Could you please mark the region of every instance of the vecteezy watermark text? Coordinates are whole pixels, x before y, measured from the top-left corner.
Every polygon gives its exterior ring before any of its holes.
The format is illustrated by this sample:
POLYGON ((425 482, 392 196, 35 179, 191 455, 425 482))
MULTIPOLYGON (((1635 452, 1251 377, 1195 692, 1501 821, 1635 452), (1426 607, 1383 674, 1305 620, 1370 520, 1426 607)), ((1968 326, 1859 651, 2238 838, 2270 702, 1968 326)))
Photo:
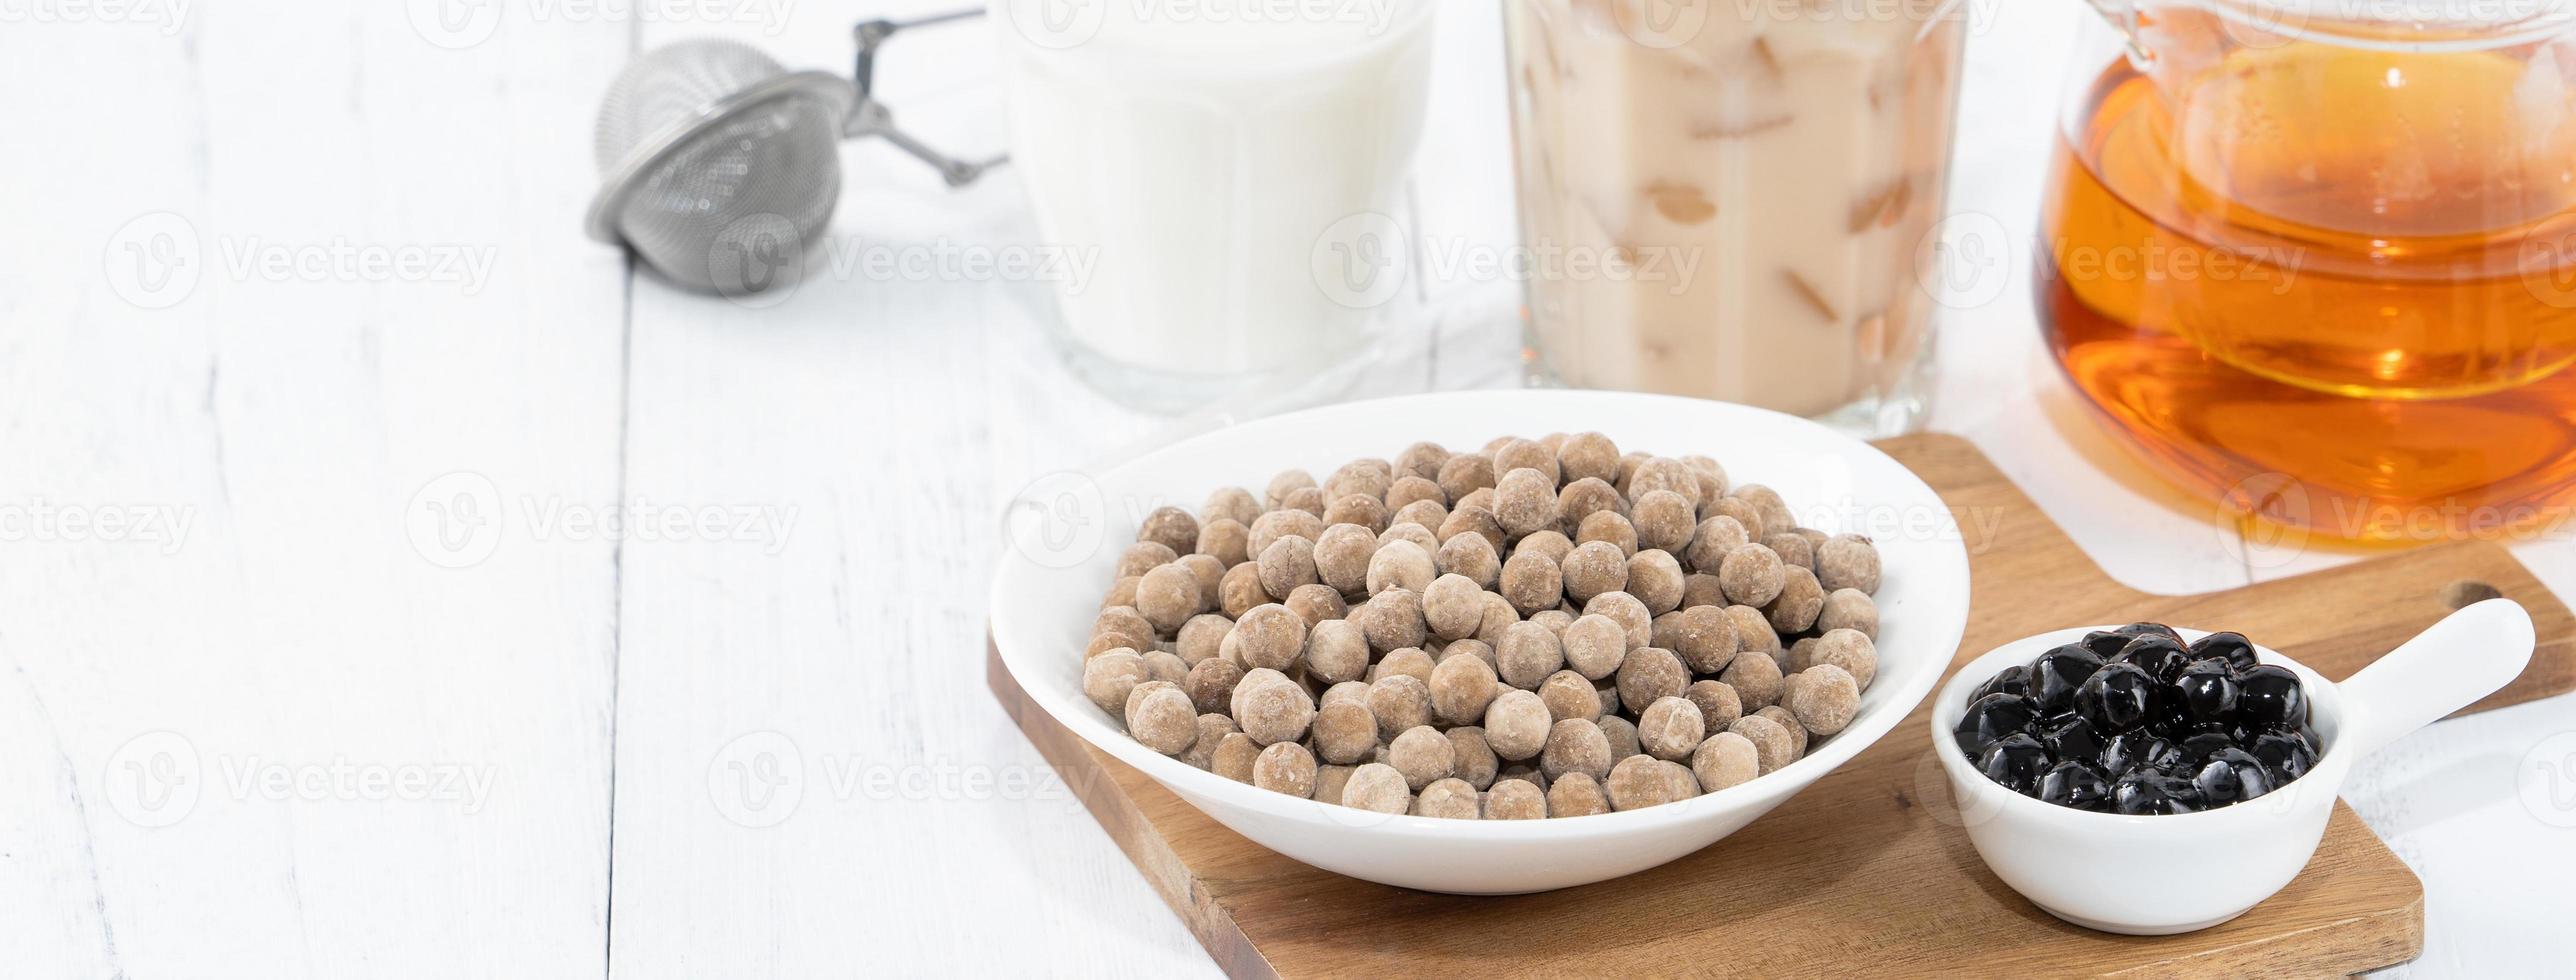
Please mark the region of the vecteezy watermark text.
POLYGON ((496 766, 449 761, 391 762, 360 761, 337 755, 321 761, 291 761, 254 754, 216 753, 210 768, 192 739, 167 730, 144 733, 128 740, 111 754, 101 775, 109 807, 134 824, 149 828, 168 827, 189 817, 210 790, 235 802, 388 803, 446 805, 468 816, 481 813, 493 797, 498 781, 496 766))
POLYGON ((176 553, 184 544, 197 516, 194 507, 186 505, 56 503, 40 498, 21 501, 0 501, 0 543, 60 543, 143 544, 157 547, 164 556, 176 553))
POLYGON ((479 473, 459 470, 428 481, 412 496, 403 513, 405 532, 417 553, 439 567, 460 568, 479 564, 497 549, 506 535, 537 542, 734 543, 759 547, 766 556, 782 551, 802 512, 798 506, 767 503, 673 503, 640 496, 605 504, 579 500, 559 494, 527 494, 506 498, 496 483, 479 473))

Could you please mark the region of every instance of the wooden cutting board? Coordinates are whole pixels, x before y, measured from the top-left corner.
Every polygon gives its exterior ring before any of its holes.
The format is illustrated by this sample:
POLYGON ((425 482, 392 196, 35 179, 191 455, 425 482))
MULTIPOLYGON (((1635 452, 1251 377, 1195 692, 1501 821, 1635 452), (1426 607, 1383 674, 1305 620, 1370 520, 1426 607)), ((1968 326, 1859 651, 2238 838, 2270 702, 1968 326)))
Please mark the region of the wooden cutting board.
MULTIPOLYGON (((1969 844, 1930 746, 1924 707, 1864 753, 1751 825, 1706 849, 1659 868, 1591 886, 1527 896, 1477 899, 1416 892, 1339 876, 1292 861, 1241 838, 1125 765, 1084 745, 1028 699, 988 649, 988 682, 997 698, 1226 971, 1234 976, 1671 974, 1886 973, 1890 972, 2347 974, 2409 961, 2422 950, 2422 885, 2341 802, 2314 860, 2285 890, 2239 919, 2195 934, 2156 938, 2116 936, 2069 926, 2028 903, 1986 870, 1969 844)), ((2227 592, 2181 597, 2143 595, 2113 582, 1975 448, 1954 436, 1913 436, 1880 444, 1942 494, 1966 531, 1975 597, 1959 660, 2023 635, 2074 625, 2145 620, 2237 629, 2339 680, 2462 603, 2497 591, 2531 611, 2542 642, 2524 675, 2470 712, 2552 695, 2576 686, 2576 625, 2567 608, 2501 547, 2479 541, 2435 546, 2227 592)))

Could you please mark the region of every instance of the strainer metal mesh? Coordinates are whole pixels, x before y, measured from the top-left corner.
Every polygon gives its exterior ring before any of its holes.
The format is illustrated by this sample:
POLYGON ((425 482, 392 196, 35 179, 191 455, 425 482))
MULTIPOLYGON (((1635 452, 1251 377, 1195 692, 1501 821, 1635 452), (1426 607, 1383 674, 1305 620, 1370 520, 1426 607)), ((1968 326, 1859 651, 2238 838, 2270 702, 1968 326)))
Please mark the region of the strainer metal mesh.
POLYGON ((730 40, 685 41, 649 53, 620 73, 603 102, 595 136, 595 158, 607 182, 594 205, 592 234, 628 244, 649 264, 682 285, 728 293, 758 292, 789 267, 830 219, 841 185, 836 145, 853 95, 846 82, 823 72, 789 73, 756 49, 730 40))

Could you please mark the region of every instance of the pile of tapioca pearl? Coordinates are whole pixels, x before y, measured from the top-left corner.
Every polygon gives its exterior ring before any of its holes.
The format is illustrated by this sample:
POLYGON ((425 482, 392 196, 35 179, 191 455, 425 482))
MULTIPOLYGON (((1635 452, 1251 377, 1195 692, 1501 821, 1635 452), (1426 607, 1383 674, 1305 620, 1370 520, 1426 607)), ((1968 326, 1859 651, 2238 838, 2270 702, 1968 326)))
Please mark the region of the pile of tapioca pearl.
POLYGON ((1214 491, 1196 515, 1175 506, 1152 511, 1122 559, 1085 651, 1084 692, 1146 746, 1221 775, 1282 793, 1381 812, 1467 819, 1522 819, 1640 809, 1734 786, 1788 764, 1850 723, 1876 670, 1878 554, 1868 538, 1802 529, 1779 494, 1757 484, 1734 486, 1711 458, 1624 454, 1603 434, 1498 439, 1470 454, 1418 442, 1392 460, 1359 458, 1319 481, 1302 469, 1277 474, 1260 496, 1235 486, 1214 491))

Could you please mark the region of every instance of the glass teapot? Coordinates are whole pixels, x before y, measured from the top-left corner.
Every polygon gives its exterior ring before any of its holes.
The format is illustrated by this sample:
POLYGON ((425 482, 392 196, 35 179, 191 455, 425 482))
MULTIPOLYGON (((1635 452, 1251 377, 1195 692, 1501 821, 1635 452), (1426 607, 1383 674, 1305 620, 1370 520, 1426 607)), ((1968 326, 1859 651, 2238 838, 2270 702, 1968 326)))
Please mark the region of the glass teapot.
POLYGON ((2237 509, 2290 528, 2355 539, 2423 539, 2552 528, 2576 498, 2576 238, 2576 0, 2088 0, 2102 15, 2079 48, 2042 221, 2037 282, 2040 317, 2054 356, 2082 394, 2162 472, 2237 509))

